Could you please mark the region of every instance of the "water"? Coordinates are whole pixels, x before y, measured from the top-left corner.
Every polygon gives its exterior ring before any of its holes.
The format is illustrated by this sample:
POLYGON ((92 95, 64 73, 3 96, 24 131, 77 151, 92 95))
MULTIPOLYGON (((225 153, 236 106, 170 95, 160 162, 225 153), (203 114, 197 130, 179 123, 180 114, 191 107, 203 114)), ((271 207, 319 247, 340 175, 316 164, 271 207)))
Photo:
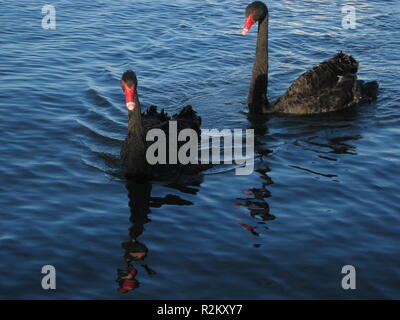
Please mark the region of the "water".
POLYGON ((400 41, 398 24, 400 7, 395 1, 306 1, 270 1, 270 100, 274 100, 306 69, 342 50, 353 55, 361 62, 360 77, 367 80, 379 79, 381 88, 377 103, 343 113, 315 116, 272 116, 264 121, 251 122, 246 115, 246 98, 255 48, 256 30, 246 37, 240 35, 247 1, 103 1, 61 1, 50 1, 57 11, 57 30, 42 30, 42 1, 0 1, 0 128, 1 221, 0 228, 0 298, 61 299, 184 299, 371 298, 400 298, 399 219, 399 193, 400 101, 398 56, 400 41), (202 117, 204 128, 256 128, 256 170, 249 176, 236 176, 232 167, 219 166, 201 175, 143 187, 128 185, 120 176, 118 154, 127 129, 124 98, 119 85, 120 75, 130 67, 138 73, 141 99, 144 107, 155 103, 172 113, 185 104, 192 104, 202 117), (117 292, 116 271, 126 267, 121 243, 128 241, 130 231, 148 248, 147 258, 133 264, 138 271, 139 288, 125 294, 117 292), (55 265, 57 272, 57 291, 43 291, 40 284, 42 265, 55 265), (341 28, 342 4, 356 5, 358 24, 356 31, 341 28), (341 267, 350 264, 357 269, 357 290, 344 291, 341 287, 341 267), (147 272, 143 265, 157 273, 147 272))

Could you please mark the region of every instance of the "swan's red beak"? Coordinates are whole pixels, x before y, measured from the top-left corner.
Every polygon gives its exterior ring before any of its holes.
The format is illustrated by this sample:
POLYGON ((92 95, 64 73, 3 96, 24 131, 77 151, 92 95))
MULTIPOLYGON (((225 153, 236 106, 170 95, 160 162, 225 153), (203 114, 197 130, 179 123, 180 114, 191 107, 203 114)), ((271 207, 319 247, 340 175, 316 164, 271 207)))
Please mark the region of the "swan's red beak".
POLYGON ((242 32, 243 35, 247 35, 251 28, 255 22, 255 20, 253 18, 254 14, 250 14, 246 19, 242 32))
POLYGON ((126 106, 128 110, 132 111, 135 109, 136 105, 135 99, 136 93, 136 87, 133 85, 130 89, 124 81, 121 81, 121 85, 123 88, 126 98, 126 106))

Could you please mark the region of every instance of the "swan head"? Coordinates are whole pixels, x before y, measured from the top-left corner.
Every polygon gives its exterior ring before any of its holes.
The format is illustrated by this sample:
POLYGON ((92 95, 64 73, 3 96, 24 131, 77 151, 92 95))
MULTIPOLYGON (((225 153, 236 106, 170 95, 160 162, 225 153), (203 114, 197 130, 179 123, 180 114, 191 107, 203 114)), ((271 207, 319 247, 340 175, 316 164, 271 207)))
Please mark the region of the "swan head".
POLYGON ((123 73, 121 80, 121 86, 126 98, 126 106, 129 111, 133 111, 136 107, 136 97, 137 79, 136 74, 131 70, 129 70, 123 73))
POLYGON ((268 8, 263 2, 259 1, 255 1, 248 5, 246 8, 245 14, 246 18, 244 26, 242 32, 243 35, 246 35, 248 33, 255 22, 263 20, 267 15, 268 13, 268 8))

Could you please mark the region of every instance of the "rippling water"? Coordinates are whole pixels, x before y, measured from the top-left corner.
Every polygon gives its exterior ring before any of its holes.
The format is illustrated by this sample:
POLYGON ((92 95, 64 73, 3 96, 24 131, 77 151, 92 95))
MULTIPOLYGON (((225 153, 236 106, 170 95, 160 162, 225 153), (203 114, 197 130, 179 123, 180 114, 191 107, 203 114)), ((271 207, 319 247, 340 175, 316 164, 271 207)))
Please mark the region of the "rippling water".
POLYGON ((399 4, 395 1, 360 0, 356 1, 268 1, 270 12, 270 100, 278 98, 296 77, 312 66, 342 50, 353 55, 361 62, 360 77, 368 80, 379 79, 381 87, 378 102, 343 113, 314 116, 271 116, 264 121, 252 122, 247 118, 246 98, 255 48, 256 31, 245 37, 240 35, 247 1, 220 0, 140 1, 61 1, 50 1, 57 11, 57 30, 42 30, 42 1, 0 1, 0 155, 0 258, 0 298, 25 298, 188 299, 363 298, 400 298, 399 219, 400 112, 399 71, 399 4), (137 72, 143 106, 157 104, 172 113, 185 104, 192 104, 202 117, 204 128, 256 128, 256 171, 250 176, 236 176, 231 168, 219 166, 200 175, 166 183, 141 186, 126 183, 120 176, 119 151, 127 130, 127 114, 119 84, 120 75, 129 67, 137 72), (137 270, 138 288, 126 294, 117 293, 116 270, 126 268, 122 243, 128 241, 134 234, 148 251, 145 260, 132 263, 137 270), (48 264, 57 268, 57 291, 41 290, 41 267, 48 264), (355 5, 359 24, 355 30, 341 29, 342 4, 355 5), (357 269, 357 291, 341 289, 341 267, 350 264, 357 269))

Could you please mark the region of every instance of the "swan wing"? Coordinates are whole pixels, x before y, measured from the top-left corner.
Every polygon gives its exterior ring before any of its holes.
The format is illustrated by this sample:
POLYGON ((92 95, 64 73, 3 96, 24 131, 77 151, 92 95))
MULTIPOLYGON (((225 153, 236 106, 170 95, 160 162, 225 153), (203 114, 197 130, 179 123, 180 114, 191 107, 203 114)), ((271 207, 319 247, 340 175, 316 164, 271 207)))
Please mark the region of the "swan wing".
POLYGON ((301 75, 289 88, 285 94, 278 99, 274 106, 275 111, 288 113, 305 114, 317 113, 333 111, 345 108, 354 104, 355 90, 355 84, 357 80, 356 74, 358 70, 358 62, 351 56, 341 52, 332 58, 323 62, 301 75))

